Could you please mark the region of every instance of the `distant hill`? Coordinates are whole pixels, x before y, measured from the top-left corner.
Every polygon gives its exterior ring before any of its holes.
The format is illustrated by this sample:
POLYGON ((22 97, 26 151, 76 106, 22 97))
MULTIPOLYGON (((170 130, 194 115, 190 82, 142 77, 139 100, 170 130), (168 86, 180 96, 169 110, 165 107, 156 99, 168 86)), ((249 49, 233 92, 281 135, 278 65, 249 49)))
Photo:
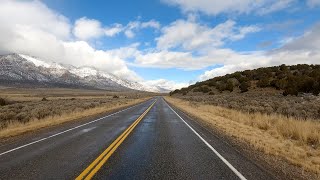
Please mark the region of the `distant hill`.
POLYGON ((177 90, 170 92, 170 95, 179 94, 185 95, 187 94, 198 93, 211 94, 228 92, 232 92, 245 93, 245 92, 264 88, 273 89, 281 92, 284 96, 291 95, 297 95, 300 93, 311 93, 314 95, 319 95, 320 89, 320 65, 313 65, 301 64, 288 66, 284 65, 279 66, 260 68, 252 70, 248 70, 242 71, 237 72, 223 76, 216 77, 202 82, 198 82, 195 84, 188 87, 177 90))
POLYGON ((118 77, 114 75, 97 69, 93 67, 74 67, 74 66, 45 61, 39 58, 21 54, 10 54, 6 55, 0 55, 0 85, 6 86, 23 87, 52 87, 75 88, 98 89, 114 91, 128 91, 132 90, 156 92, 165 91, 157 87, 152 87, 118 77))

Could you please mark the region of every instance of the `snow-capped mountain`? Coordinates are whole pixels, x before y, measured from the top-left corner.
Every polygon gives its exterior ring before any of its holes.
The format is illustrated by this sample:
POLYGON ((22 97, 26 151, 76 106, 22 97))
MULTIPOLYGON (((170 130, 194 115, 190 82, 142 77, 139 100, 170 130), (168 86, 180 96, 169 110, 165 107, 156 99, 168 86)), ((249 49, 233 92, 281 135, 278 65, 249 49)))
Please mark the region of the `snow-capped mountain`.
POLYGON ((128 90, 134 90, 156 92, 160 92, 159 88, 143 85, 137 82, 134 82, 122 79, 114 75, 97 69, 92 67, 77 67, 70 65, 65 65, 53 62, 47 62, 35 57, 21 54, 0 55, 0 84, 10 85, 36 85, 52 87, 74 87, 102 89, 119 91, 128 90))

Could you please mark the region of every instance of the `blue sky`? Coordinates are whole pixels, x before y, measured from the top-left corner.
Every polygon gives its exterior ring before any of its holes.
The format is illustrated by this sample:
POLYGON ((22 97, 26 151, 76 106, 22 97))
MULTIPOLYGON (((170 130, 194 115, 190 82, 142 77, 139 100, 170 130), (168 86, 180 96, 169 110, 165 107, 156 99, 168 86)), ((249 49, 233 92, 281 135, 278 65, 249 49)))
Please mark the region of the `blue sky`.
POLYGON ((101 0, 93 1, 77 0, 9 1, 4 0, 1 4, 0 11, 0 22, 3 26, 0 30, 4 44, 0 45, 0 52, 16 52, 28 54, 55 61, 80 66, 89 65, 130 80, 138 81, 152 86, 157 85, 171 89, 179 88, 195 82, 236 71, 280 64, 318 63, 320 55, 320 0, 307 0, 303 1, 293 0, 239 0, 235 1, 199 0, 138 0, 133 2, 127 0, 107 1, 101 0), (24 38, 17 39, 18 35, 24 38), (9 16, 13 18, 8 21, 9 16))

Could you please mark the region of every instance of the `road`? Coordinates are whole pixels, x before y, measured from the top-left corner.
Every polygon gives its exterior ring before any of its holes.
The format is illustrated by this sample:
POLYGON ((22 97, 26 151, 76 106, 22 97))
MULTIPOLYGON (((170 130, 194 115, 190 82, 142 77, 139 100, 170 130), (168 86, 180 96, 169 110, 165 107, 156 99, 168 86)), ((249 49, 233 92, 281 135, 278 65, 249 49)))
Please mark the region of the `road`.
POLYGON ((156 97, 145 102, 95 120, 64 125, 42 132, 2 144, 0 148, 0 179, 6 180, 11 179, 131 179, 260 179, 275 179, 277 178, 254 161, 243 155, 222 139, 214 135, 181 112, 167 104, 162 97, 156 97))

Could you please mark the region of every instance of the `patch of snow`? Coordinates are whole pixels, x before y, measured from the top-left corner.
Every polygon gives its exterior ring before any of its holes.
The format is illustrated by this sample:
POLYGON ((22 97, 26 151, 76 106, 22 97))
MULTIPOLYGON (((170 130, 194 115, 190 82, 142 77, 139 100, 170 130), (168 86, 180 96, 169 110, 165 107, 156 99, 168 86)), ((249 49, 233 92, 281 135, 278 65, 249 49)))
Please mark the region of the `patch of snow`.
MULTIPOLYGON (((53 75, 57 78, 61 77, 61 76, 67 72, 69 72, 80 78, 82 78, 81 82, 88 82, 92 80, 93 82, 97 82, 102 88, 107 85, 112 86, 116 84, 131 89, 143 91, 156 92, 160 92, 163 90, 156 86, 152 86, 145 84, 142 82, 135 82, 124 79, 107 72, 102 71, 92 67, 75 67, 70 65, 66 65, 53 62, 48 62, 35 57, 30 56, 22 54, 16 54, 19 56, 29 62, 33 64, 37 67, 43 67, 39 69, 40 74, 35 74, 34 76, 30 76, 24 77, 29 80, 47 81, 51 81, 47 77, 42 75, 41 73, 49 74, 53 75)), ((9 74, 16 79, 20 79, 23 78, 16 74, 9 74)))
POLYGON ((50 67, 50 64, 49 64, 45 62, 30 56, 25 55, 21 54, 19 54, 19 56, 25 59, 30 62, 32 62, 35 66, 39 67, 40 66, 48 68, 50 67))
POLYGON ((89 76, 94 76, 98 75, 98 71, 95 69, 88 67, 82 67, 78 68, 73 68, 69 70, 70 72, 79 76, 83 78, 89 76))

